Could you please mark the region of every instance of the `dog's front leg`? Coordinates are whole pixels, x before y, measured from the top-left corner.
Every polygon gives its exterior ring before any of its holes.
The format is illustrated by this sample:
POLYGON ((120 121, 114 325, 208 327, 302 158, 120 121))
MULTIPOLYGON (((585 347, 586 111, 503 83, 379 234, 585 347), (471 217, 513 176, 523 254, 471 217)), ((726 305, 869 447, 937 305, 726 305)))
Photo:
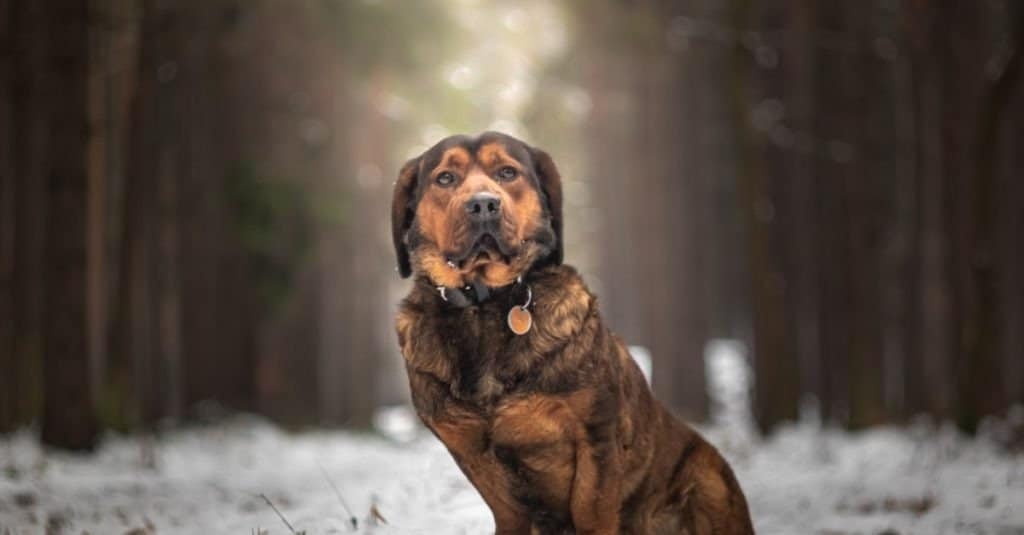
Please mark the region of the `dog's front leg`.
POLYGON ((530 535, 532 524, 521 508, 509 493, 507 483, 501 479, 502 469, 490 454, 472 454, 468 456, 458 454, 449 445, 449 450, 456 459, 456 463, 477 490, 491 511, 494 519, 496 530, 496 535, 530 535))
POLYGON ((449 397, 447 388, 432 376, 408 367, 413 404, 421 420, 435 434, 448 450, 459 468, 478 491, 494 515, 497 535, 530 535, 531 522, 511 495, 507 482, 502 479, 504 468, 498 463, 489 447, 488 424, 479 412, 449 397))
POLYGON ((576 464, 571 497, 571 514, 576 533, 580 535, 610 535, 619 533, 620 519, 622 464, 615 440, 611 439, 597 443, 591 442, 591 435, 580 425, 576 446, 576 464))
POLYGON ((504 470, 494 457, 493 453, 486 450, 484 437, 485 427, 481 421, 472 417, 460 419, 457 412, 440 421, 432 422, 431 427, 449 450, 459 467, 480 494, 493 513, 497 535, 530 535, 532 524, 519 505, 509 492, 508 482, 503 479, 504 470))
POLYGON ((489 456, 480 456, 468 459, 457 459, 457 464, 477 490, 491 511, 494 519, 496 535, 530 535, 532 526, 530 521, 509 493, 507 483, 501 480, 501 467, 489 456))

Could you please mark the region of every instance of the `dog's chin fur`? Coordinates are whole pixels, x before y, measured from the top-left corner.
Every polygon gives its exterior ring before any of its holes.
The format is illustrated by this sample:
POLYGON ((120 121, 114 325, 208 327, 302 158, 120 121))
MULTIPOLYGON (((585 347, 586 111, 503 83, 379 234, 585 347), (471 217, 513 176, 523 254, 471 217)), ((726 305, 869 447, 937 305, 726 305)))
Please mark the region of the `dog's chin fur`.
POLYGON ((426 276, 435 286, 462 287, 475 282, 480 282, 489 287, 494 288, 502 287, 515 282, 518 277, 527 273, 536 262, 549 252, 548 248, 535 241, 528 241, 519 248, 517 255, 508 258, 507 262, 493 259, 503 256, 497 251, 490 251, 488 259, 468 259, 461 268, 450 265, 445 254, 432 244, 422 244, 413 251, 411 257, 414 273, 418 276, 426 276))

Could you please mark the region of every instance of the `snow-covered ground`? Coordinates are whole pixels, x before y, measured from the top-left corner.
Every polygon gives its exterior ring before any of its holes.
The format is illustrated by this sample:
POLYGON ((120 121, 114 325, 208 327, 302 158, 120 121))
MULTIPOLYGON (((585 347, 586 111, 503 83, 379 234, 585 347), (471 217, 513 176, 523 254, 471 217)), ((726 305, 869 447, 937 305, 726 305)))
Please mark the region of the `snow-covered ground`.
MULTIPOLYGON (((326 431, 290 434, 256 418, 239 418, 222 425, 169 432, 158 441, 110 436, 95 455, 77 456, 43 451, 30 433, 24 432, 0 440, 0 533, 43 533, 48 526, 64 533, 251 533, 288 534, 289 529, 260 495, 267 496, 296 530, 311 533, 352 533, 334 485, 359 519, 359 533, 487 533, 493 530, 489 512, 436 440, 422 435, 404 444, 378 436, 326 431), (373 504, 389 524, 373 526, 367 521, 373 504)), ((953 431, 880 429, 857 434, 821 430, 810 424, 784 429, 768 440, 749 442, 724 429, 705 429, 706 434, 720 445, 732 463, 748 497, 759 534, 845 534, 918 533, 1024 534, 1024 457, 1001 453, 985 441, 964 438, 953 431)))
MULTIPOLYGON (((43 450, 30 430, 0 438, 0 535, 27 533, 112 534, 290 534, 368 533, 479 534, 494 531, 489 511, 439 442, 416 426, 407 409, 382 410, 376 423, 382 434, 323 431, 288 433, 256 417, 237 417, 217 425, 168 431, 156 439, 108 436, 95 454, 79 456, 43 450), (387 523, 373 520, 372 509, 387 523), (348 521, 354 514, 358 530, 348 521)), ((814 422, 812 410, 804 423, 781 429, 765 440, 753 433, 749 405, 750 372, 742 346, 730 341, 715 341, 708 346, 707 365, 713 424, 700 430, 728 457, 747 496, 758 533, 841 535, 947 534, 1024 535, 1024 454, 995 447, 1000 428, 993 426, 979 438, 967 438, 948 426, 919 425, 908 428, 883 428, 857 433, 826 429, 814 422)), ((1010 415, 1018 429, 1024 428, 1024 408, 1010 415)))

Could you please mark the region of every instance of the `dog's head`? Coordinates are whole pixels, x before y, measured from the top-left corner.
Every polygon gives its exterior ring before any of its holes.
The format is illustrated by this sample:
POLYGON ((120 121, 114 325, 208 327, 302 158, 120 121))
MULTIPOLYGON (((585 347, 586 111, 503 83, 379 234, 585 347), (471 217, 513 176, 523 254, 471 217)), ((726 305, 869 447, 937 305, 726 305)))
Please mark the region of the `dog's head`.
POLYGON ((399 271, 403 278, 415 273, 426 275, 435 284, 453 287, 479 282, 491 287, 505 286, 539 263, 559 264, 563 260, 560 175, 548 154, 508 135, 488 131, 477 137, 459 135, 446 138, 403 166, 396 182, 392 204, 392 230, 399 271))

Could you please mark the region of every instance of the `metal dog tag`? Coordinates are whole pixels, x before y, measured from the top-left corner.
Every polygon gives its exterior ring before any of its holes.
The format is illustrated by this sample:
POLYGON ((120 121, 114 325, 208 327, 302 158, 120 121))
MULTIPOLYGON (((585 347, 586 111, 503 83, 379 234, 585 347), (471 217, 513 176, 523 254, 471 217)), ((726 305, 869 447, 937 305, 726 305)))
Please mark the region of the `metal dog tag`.
POLYGON ((524 335, 532 328, 532 315, 524 306, 514 306, 509 311, 507 318, 508 325, 511 331, 517 335, 524 335))

